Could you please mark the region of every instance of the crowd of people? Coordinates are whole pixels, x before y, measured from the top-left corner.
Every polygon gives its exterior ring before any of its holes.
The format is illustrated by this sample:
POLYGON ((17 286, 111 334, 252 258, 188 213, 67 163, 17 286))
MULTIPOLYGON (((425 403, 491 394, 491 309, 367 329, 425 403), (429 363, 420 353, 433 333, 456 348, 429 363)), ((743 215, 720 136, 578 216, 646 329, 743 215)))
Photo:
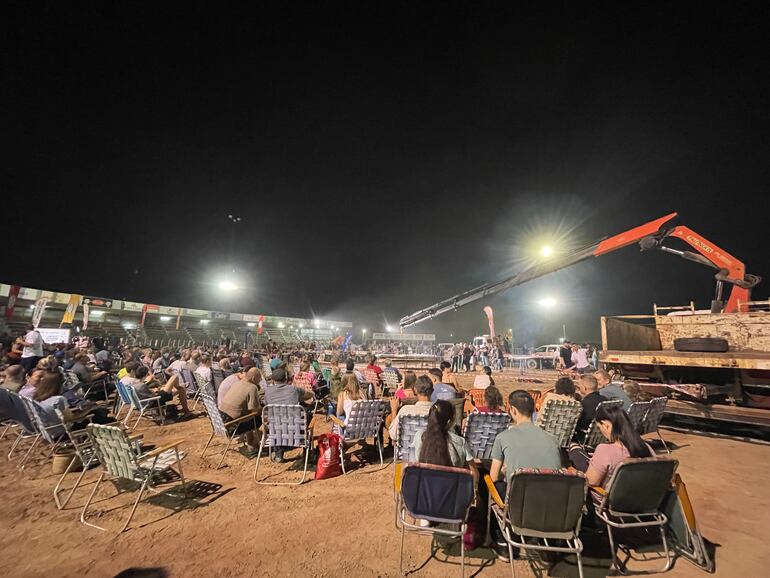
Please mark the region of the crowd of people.
MULTIPOLYGON (((265 404, 298 404, 305 407, 308 421, 319 405, 346 424, 355 403, 387 393, 389 412, 384 426, 391 444, 398 443, 399 421, 407 415, 426 415, 429 426, 415 437, 412 448, 421 463, 468 468, 478 483, 480 475, 487 472, 505 496, 506 474, 521 468, 574 468, 585 473, 591 485, 605 485, 615 467, 625 458, 655 456, 631 425, 626 410, 641 395, 638 386, 615 384, 605 370, 586 372, 583 355, 573 355, 581 349, 568 344, 571 354, 569 358, 580 374, 577 386, 571 377, 560 377, 545 398, 579 400, 582 409, 575 435, 575 444, 567 453, 539 426, 534 397, 525 390, 514 390, 505 398, 495 383, 492 365, 502 349, 500 344, 472 350, 465 343, 453 347, 451 357, 425 372, 402 371, 370 354, 362 371, 353 358, 334 354, 325 373, 314 350, 283 349, 279 344, 267 344, 261 349, 236 349, 197 347, 180 350, 104 344, 83 349, 77 344, 44 345, 38 331, 31 327, 18 341, 19 356, 3 355, 1 392, 12 391, 37 402, 50 426, 62 422, 56 410, 75 423, 95 405, 89 396, 103 389, 90 387, 112 375, 141 398, 158 397, 168 417, 184 420, 193 416, 189 403, 190 391, 181 376, 184 370, 197 375, 213 397, 225 422, 259 411, 265 404), (494 439, 491 463, 475 461, 455 419, 454 400, 467 396, 459 384, 457 372, 471 369, 470 358, 475 355, 481 364, 473 387, 484 389, 484 403, 476 403, 473 412, 509 413, 513 424, 494 439), (589 458, 577 443, 594 420, 608 442, 599 445, 589 458), (622 407, 599 406, 606 399, 621 399, 622 407), (388 393, 387 383, 399 384, 388 393)), ((240 423, 237 434, 244 436, 243 453, 251 458, 259 452, 261 418, 240 423)), ((0 393, 0 418, 22 420, 7 394, 0 393)), ((492 532, 499 542, 498 555, 507 559, 507 548, 494 527, 492 532)), ((91 416, 98 424, 110 421, 106 410, 91 416)), ((272 460, 284 461, 283 448, 273 448, 272 460)))

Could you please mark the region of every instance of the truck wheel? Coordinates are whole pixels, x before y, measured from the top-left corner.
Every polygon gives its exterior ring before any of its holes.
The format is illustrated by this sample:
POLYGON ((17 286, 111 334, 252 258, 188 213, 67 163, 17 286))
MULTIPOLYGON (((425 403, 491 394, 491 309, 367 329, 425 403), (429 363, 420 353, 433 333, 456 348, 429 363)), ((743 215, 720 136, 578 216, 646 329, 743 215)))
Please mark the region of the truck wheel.
POLYGON ((678 338, 674 340, 674 348, 676 351, 689 352, 725 352, 729 351, 729 345, 726 339, 722 338, 678 338))
POLYGON ((533 359, 529 359, 526 363, 527 368, 533 370, 538 368, 538 363, 537 361, 533 359))

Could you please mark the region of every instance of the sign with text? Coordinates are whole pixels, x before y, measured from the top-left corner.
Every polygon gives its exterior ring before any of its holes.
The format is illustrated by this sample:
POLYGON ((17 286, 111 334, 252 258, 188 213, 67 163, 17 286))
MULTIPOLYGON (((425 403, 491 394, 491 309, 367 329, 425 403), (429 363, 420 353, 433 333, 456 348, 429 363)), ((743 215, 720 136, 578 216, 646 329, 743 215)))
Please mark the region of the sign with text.
POLYGON ((371 339, 378 340, 401 341, 435 341, 435 334, 410 334, 388 333, 374 333, 371 339))
POLYGON ((44 342, 48 344, 69 343, 71 333, 71 329, 49 328, 44 328, 38 327, 37 330, 40 334, 44 342))

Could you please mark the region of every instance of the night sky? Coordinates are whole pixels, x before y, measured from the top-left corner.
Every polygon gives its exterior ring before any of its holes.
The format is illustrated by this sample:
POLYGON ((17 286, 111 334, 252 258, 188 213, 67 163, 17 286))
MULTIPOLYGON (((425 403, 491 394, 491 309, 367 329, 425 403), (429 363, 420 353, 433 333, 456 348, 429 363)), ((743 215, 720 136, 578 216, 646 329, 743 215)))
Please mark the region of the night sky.
MULTIPOLYGON (((513 6, 470 3, 252 3, 247 11, 211 4, 23 2, 4 3, 0 95, 2 127, 3 282, 153 303, 244 312, 345 319, 374 331, 442 298, 511 274, 526 265, 545 242, 559 249, 588 243, 677 210, 683 222, 747 263, 748 272, 766 277, 753 296, 769 297, 767 200, 770 181, 768 9, 722 5, 722 12, 670 3, 634 8, 628 3, 557 3, 525 12, 513 6), (229 274, 243 287, 237 295, 223 296, 215 284, 229 274), (243 218, 232 226, 228 214, 243 218)), ((568 338, 598 339, 600 314, 651 313, 652 303, 708 306, 713 290, 713 271, 666 254, 641 254, 633 246, 413 328, 466 338, 485 330, 484 304, 495 307, 498 329, 512 328, 521 341, 553 343, 566 323, 568 338), (535 303, 545 294, 559 301, 549 312, 535 303)))

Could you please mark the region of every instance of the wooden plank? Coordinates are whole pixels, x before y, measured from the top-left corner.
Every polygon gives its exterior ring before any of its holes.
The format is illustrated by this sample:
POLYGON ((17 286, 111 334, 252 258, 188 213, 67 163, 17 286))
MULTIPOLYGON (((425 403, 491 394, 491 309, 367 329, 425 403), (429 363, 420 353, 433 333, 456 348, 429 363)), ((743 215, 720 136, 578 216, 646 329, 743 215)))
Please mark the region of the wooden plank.
POLYGON ((669 366, 696 367, 729 368, 734 368, 764 370, 770 370, 770 353, 760 352, 737 352, 715 353, 681 352, 672 350, 650 351, 631 351, 609 350, 600 352, 599 357, 601 363, 618 364, 658 365, 669 366))
POLYGON ((633 323, 610 317, 606 319, 606 323, 601 326, 606 335, 603 335, 603 343, 606 349, 619 350, 661 350, 661 343, 656 328, 654 327, 633 323))
POLYGON ((667 403, 665 413, 681 416, 686 416, 735 423, 742 423, 770 427, 770 410, 746 407, 715 404, 709 404, 669 399, 667 403))
POLYGON ((749 313, 713 314, 672 316, 658 316, 655 321, 663 349, 673 349, 674 340, 678 338, 691 337, 719 337, 727 339, 731 350, 742 351, 759 351, 770 352, 770 312, 753 312, 749 313))

